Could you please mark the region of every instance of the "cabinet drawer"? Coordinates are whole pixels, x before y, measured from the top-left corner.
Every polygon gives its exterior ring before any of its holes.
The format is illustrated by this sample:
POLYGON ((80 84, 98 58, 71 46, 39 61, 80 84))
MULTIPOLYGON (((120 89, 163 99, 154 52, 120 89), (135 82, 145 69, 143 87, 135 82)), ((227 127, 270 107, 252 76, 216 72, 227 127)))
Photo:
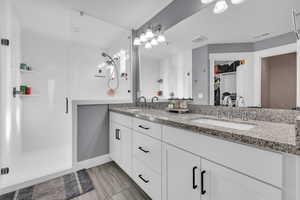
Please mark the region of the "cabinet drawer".
POLYGON ((158 139, 161 140, 162 134, 162 126, 160 124, 156 124, 148 121, 135 118, 133 120, 133 129, 141 133, 146 134, 150 136, 158 139))
POLYGON ((281 188, 282 186, 282 155, 277 153, 262 150, 244 145, 226 141, 219 139, 184 130, 166 126, 163 126, 163 141, 181 148, 207 159, 215 162, 245 174, 281 188))
POLYGON ((110 121, 113 122, 117 123, 129 128, 132 128, 132 117, 131 117, 124 115, 113 112, 110 112, 110 121))
POLYGON ((138 160, 134 158, 133 161, 133 177, 136 183, 150 196, 152 200, 161 200, 161 176, 150 169, 145 165, 138 160))
POLYGON ((158 173, 161 173, 161 168, 162 142, 159 140, 157 140, 146 135, 141 134, 137 132, 134 132, 133 139, 133 154, 135 158, 141 161, 150 168, 158 173))

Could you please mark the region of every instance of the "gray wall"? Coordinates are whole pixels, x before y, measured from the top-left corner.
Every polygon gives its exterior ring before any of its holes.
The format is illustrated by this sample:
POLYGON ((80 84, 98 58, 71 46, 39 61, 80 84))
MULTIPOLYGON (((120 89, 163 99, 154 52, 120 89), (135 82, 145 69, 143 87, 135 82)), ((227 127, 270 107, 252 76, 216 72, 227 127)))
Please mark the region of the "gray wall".
POLYGON ((78 121, 77 128, 77 143, 78 151, 77 157, 78 161, 82 161, 103 155, 108 154, 109 152, 109 120, 108 105, 79 105, 78 108, 78 113, 77 117, 78 121))
POLYGON ((259 41, 253 44, 254 50, 255 51, 271 48, 288 44, 295 43, 297 42, 296 34, 294 32, 290 32, 290 33, 285 34, 270 38, 265 40, 259 41))
POLYGON ((208 46, 208 50, 209 54, 216 53, 224 53, 241 52, 250 52, 254 51, 253 43, 230 43, 228 44, 209 44, 208 46))

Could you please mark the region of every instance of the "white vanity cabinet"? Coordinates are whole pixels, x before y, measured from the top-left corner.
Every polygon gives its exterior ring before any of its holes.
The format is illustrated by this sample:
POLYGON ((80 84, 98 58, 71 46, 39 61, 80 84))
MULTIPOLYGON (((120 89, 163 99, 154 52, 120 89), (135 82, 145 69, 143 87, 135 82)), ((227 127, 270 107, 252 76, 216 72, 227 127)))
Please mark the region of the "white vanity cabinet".
POLYGON ((261 182, 235 171, 229 169, 217 164, 210 162, 206 160, 202 159, 201 162, 201 166, 203 182, 203 186, 205 193, 201 197, 202 200, 226 200, 224 199, 237 200, 281 200, 281 190, 261 182))
POLYGON ((200 200, 200 158, 190 153, 181 150, 172 146, 168 145, 166 149, 166 176, 165 176, 167 180, 165 182, 167 183, 166 192, 166 196, 168 200, 181 200, 185 199, 192 200, 200 200))
MULTIPOLYGON (((110 126, 110 155, 113 161, 114 161, 130 176, 132 176, 132 130, 129 128, 119 123, 115 122, 114 118, 111 115, 110 126)), ((128 117, 129 122, 132 119, 128 117)))
POLYGON ((269 185, 256 180, 248 176, 201 158, 193 154, 167 144, 166 151, 166 188, 166 200, 180 200, 184 199, 195 200, 223 200, 227 199, 234 200, 262 200, 264 199, 281 200, 281 191, 278 189, 269 185))
POLYGON ((184 199, 195 200, 289 200, 283 196, 285 181, 283 171, 283 159, 282 154, 267 151, 231 142, 189 131, 159 124, 111 112, 110 131, 110 154, 113 160, 154 200, 180 200, 184 199))

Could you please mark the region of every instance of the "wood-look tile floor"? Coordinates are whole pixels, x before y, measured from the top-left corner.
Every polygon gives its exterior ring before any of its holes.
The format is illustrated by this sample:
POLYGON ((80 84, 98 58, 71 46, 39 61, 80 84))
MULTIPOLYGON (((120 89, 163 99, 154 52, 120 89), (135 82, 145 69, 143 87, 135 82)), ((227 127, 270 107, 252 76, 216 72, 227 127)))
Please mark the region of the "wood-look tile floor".
POLYGON ((76 198, 73 200, 151 200, 131 179, 128 175, 113 162, 111 162, 100 166, 89 169, 88 172, 93 182, 95 188, 96 189, 92 191, 76 198))

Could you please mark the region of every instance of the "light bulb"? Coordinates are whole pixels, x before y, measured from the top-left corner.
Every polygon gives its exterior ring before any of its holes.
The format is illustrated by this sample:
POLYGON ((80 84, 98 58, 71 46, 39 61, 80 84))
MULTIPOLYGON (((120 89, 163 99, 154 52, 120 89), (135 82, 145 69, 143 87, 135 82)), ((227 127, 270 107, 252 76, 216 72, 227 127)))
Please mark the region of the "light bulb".
POLYGON ((154 34, 151 29, 148 29, 146 32, 146 38, 148 39, 152 39, 154 36, 154 34))
POLYGON ((164 35, 160 34, 157 39, 158 42, 162 43, 166 41, 166 39, 164 35))
POLYGON ((246 0, 231 0, 231 3, 234 4, 240 4, 244 2, 246 0))
POLYGON ((146 37, 145 33, 142 33, 140 37, 140 41, 142 42, 146 42, 147 41, 147 37, 146 37))
POLYGON ((148 49, 152 48, 152 46, 150 42, 148 42, 145 44, 145 48, 148 49))
POLYGON ((215 0, 202 0, 200 1, 204 4, 208 4, 214 1, 215 0))
POLYGON ((155 46, 159 44, 158 43, 157 39, 153 38, 151 41, 151 45, 155 46))
POLYGON ((225 0, 219 0, 216 4, 214 9, 214 13, 216 14, 220 14, 224 12, 228 9, 228 5, 225 0))
POLYGON ((141 43, 140 37, 139 39, 138 37, 134 39, 134 46, 138 46, 142 44, 141 43))

